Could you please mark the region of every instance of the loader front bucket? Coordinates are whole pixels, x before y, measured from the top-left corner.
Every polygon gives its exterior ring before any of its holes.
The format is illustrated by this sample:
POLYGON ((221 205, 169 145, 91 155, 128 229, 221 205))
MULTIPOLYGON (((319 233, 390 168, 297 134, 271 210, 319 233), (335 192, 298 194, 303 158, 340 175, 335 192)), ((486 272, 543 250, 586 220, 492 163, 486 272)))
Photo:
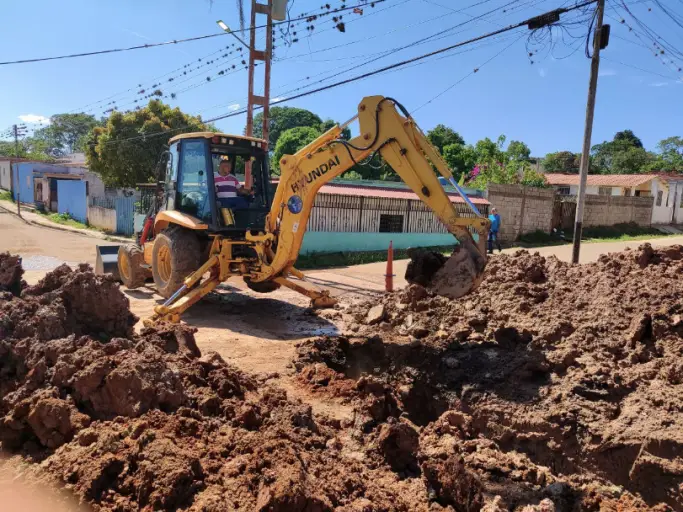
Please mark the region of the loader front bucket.
POLYGON ((114 276, 117 281, 121 281, 118 268, 118 257, 119 245, 98 245, 96 248, 97 252, 95 268, 95 274, 110 274, 114 276))

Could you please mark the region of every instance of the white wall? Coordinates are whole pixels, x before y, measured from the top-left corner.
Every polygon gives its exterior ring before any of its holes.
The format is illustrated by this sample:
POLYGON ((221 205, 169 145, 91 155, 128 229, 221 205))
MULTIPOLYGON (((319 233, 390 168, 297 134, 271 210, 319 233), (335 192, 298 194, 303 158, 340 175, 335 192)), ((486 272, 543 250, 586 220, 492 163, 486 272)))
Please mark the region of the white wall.
POLYGON ((0 187, 6 190, 10 190, 11 186, 11 166, 9 160, 2 160, 0 163, 0 187))
POLYGON ((673 222, 677 224, 683 224, 683 209, 681 206, 683 199, 683 180, 679 181, 668 181, 669 189, 669 205, 673 211, 673 222))
POLYGON ((112 233, 116 232, 117 222, 116 215, 116 211, 112 209, 90 206, 87 207, 87 220, 90 225, 112 233))
POLYGON ((653 179, 651 183, 651 192, 654 199, 652 215, 652 224, 667 224, 671 223, 673 212, 673 197, 668 202, 669 206, 667 206, 667 200, 669 197, 669 188, 658 179, 653 179), (663 192, 662 202, 660 206, 657 206, 657 198, 659 191, 663 192))

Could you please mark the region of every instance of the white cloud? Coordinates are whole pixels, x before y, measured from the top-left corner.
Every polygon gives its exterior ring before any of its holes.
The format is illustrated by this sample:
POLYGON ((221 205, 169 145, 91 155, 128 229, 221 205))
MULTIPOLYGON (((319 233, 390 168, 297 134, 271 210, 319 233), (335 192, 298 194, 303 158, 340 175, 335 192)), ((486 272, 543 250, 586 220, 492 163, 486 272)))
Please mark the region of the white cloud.
POLYGON ((269 101, 274 102, 280 101, 286 98, 283 97, 275 97, 273 98, 269 101))
POLYGON ((28 114, 17 116, 23 122, 31 124, 50 124, 50 118, 40 115, 28 114))
POLYGON ((240 108, 240 104, 237 103, 229 105, 228 109, 232 111, 236 111, 237 110, 240 108))
POLYGON ((649 86, 656 87, 660 87, 667 86, 670 84, 667 82, 653 82, 655 83, 650 83, 649 86))
POLYGON ((540 68, 539 70, 539 74, 541 78, 545 78, 547 73, 545 68, 540 68))
POLYGON ((600 77, 615 76, 617 75, 617 71, 616 70, 607 68, 600 71, 598 76, 600 77))

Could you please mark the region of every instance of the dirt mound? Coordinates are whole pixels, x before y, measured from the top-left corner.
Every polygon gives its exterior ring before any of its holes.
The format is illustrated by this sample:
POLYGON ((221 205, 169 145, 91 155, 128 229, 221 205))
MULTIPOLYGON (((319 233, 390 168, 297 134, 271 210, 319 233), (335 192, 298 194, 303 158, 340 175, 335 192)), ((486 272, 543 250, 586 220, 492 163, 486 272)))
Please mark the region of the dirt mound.
POLYGON ((382 428, 382 414, 372 414, 372 405, 381 400, 385 418, 402 418, 422 428, 416 458, 439 504, 447 506, 454 498, 478 508, 480 492, 486 507, 542 506, 549 499, 554 510, 668 507, 683 511, 683 248, 676 246, 660 250, 644 245, 635 250, 602 256, 597 263, 575 266, 523 251, 490 259, 483 284, 473 293, 455 301, 433 293, 438 286, 427 289, 417 285, 345 311, 357 319, 348 337, 319 339, 300 345, 297 365, 303 385, 319 392, 331 391, 358 403, 366 418, 359 421, 369 433, 382 428), (370 309, 373 317, 383 319, 376 325, 367 325, 370 309), (372 380, 374 393, 367 393, 366 379, 372 380))
POLYGON ((21 257, 11 255, 8 253, 0 253, 0 292, 9 292, 15 295, 19 295, 24 284, 21 278, 24 272, 21 263, 21 257))
POLYGON ((300 511, 347 510, 428 511, 429 497, 419 478, 402 481, 382 456, 418 472, 415 449, 418 436, 411 430, 386 434, 377 445, 353 439, 351 426, 313 415, 310 406, 288 399, 284 391, 265 385, 229 365, 216 353, 200 354, 191 329, 183 326, 162 326, 135 334, 130 330, 134 317, 128 312, 126 299, 111 280, 93 275, 86 266, 74 271, 62 266, 33 287, 25 288, 18 297, 7 293, 0 298, 0 326, 4 329, 0 343, 0 439, 3 449, 23 454, 31 461, 41 461, 42 478, 58 481, 95 510, 241 510, 300 511))

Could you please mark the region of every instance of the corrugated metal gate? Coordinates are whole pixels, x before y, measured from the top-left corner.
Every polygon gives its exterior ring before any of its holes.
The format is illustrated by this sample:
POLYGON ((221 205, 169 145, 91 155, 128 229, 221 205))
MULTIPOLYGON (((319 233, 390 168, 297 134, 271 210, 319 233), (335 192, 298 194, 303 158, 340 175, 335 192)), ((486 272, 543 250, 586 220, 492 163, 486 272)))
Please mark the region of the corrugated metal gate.
POLYGON ((117 233, 128 236, 134 235, 134 208, 135 198, 131 196, 132 197, 120 197, 116 198, 115 203, 117 226, 117 233))

